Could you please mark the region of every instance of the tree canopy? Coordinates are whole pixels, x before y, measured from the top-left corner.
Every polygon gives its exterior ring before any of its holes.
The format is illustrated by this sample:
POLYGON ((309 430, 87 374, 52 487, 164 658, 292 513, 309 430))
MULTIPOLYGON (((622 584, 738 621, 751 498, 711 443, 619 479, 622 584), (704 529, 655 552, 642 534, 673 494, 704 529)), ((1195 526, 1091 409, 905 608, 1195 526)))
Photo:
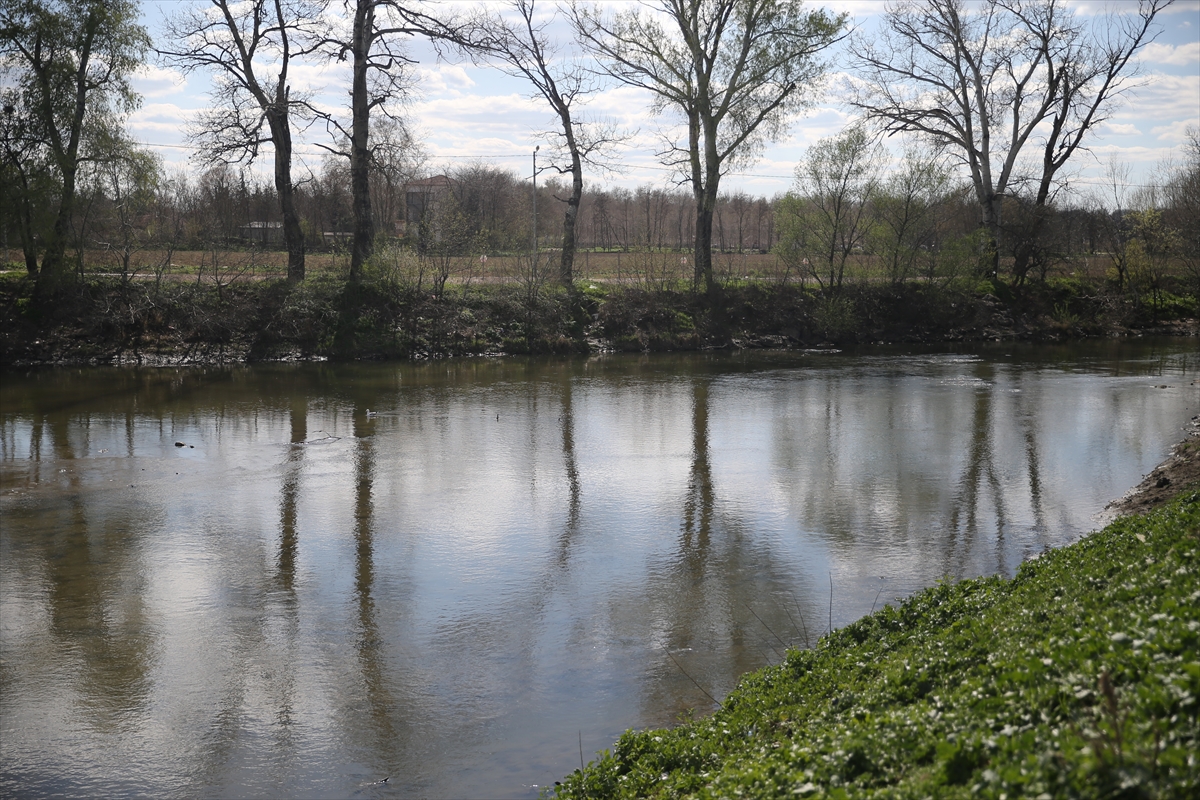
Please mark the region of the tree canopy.
POLYGON ((735 166, 754 160, 764 143, 782 136, 792 115, 813 102, 828 66, 819 55, 841 37, 848 17, 820 10, 806 11, 799 0, 653 0, 636 9, 609 16, 595 8, 575 7, 573 18, 579 34, 616 80, 652 92, 655 112, 671 114, 686 127, 683 134, 663 133, 662 162, 678 169, 696 198, 695 283, 704 282, 710 295, 715 291, 711 262, 712 218, 722 176, 735 166))
MULTIPOLYGON (((1154 38, 1154 18, 1174 0, 1139 0, 1135 13, 1122 9, 1086 20, 1061 0, 986 0, 972 5, 963 0, 899 0, 888 6, 880 35, 861 33, 852 40, 852 50, 862 81, 851 103, 890 133, 915 133, 956 156, 968 170, 991 242, 992 273, 998 269, 1002 198, 1027 193, 1034 207, 1043 208, 1052 194, 1059 171, 1084 143, 1089 133, 1105 120, 1134 73, 1133 56, 1154 38)), ((1023 276, 1022 262, 1028 265, 1033 253, 1017 252, 1016 274, 1023 276)))
POLYGON ((78 175, 82 164, 104 160, 120 137, 122 118, 140 103, 129 81, 134 71, 142 62, 151 40, 138 21, 138 4, 130 0, 0 0, 0 66, 11 88, 5 95, 6 134, 16 138, 6 146, 10 169, 41 172, 42 182, 49 183, 58 207, 46 239, 38 280, 38 294, 54 294, 70 277, 64 257, 75 200, 78 175))

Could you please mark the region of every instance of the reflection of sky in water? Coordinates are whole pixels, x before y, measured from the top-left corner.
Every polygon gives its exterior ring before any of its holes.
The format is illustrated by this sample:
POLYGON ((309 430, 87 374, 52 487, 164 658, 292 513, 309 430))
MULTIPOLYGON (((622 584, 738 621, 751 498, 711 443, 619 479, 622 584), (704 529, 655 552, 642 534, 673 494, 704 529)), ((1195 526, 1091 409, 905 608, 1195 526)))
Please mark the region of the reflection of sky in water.
POLYGON ((318 796, 383 793, 365 782, 391 774, 390 790, 401 794, 529 796, 578 762, 578 735, 587 754, 607 745, 625 725, 667 724, 683 709, 708 703, 691 678, 720 697, 744 671, 778 659, 784 643, 814 639, 829 623, 839 625, 947 574, 1011 573, 1022 559, 1090 530, 1094 514, 1159 461, 1197 406, 1197 356, 1182 343, 1124 349, 1137 357, 1114 361, 1109 343, 1073 351, 1023 350, 1014 357, 800 355, 614 357, 591 360, 129 371, 42 372, 5 381, 0 447, 2 699, 5 739, 2 790, 318 796))

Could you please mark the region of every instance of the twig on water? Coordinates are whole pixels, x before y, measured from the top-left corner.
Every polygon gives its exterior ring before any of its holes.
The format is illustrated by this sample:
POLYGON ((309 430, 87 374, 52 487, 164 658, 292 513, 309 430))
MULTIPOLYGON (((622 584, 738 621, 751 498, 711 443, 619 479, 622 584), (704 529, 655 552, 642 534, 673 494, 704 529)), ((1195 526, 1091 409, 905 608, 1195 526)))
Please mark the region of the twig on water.
MULTIPOLYGON (((748 603, 742 603, 758 621, 773 635, 780 644, 784 646, 786 651, 787 645, 765 622, 753 609, 748 603)), ((777 655, 782 656, 775 648, 768 643, 772 650, 776 652, 777 655)))
POLYGON ((829 612, 829 624, 828 633, 832 633, 832 611, 833 589, 832 574, 830 571, 829 576, 830 589, 829 612))
POLYGON ((803 633, 806 649, 811 649, 811 646, 806 624, 802 610, 798 602, 793 593, 789 592, 798 611, 801 620, 801 624, 803 627, 803 633))
POLYGON ((692 677, 681 665, 664 645, 658 644, 685 676, 689 678, 696 687, 712 701, 714 705, 720 706, 720 703, 692 677))
POLYGON ((579 752, 581 764, 581 768, 580 769, 581 773, 585 770, 585 766, 583 754, 582 745, 581 728, 578 733, 579 737, 579 752))
POLYGON ((873 614, 875 606, 882 591, 883 586, 881 586, 872 605, 871 612, 873 614))
POLYGON ((798 635, 800 633, 800 629, 796 625, 794 619, 791 617, 790 612, 787 608, 785 603, 782 606, 785 612, 789 619, 789 621, 792 625, 794 630, 798 635))

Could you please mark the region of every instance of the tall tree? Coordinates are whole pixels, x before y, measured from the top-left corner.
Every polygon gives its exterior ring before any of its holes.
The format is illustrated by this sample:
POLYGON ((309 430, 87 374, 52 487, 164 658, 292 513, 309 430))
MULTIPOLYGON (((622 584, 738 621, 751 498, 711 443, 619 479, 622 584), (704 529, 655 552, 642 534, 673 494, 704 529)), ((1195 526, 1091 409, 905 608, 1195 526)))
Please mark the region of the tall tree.
POLYGON ((410 91, 410 76, 405 67, 411 62, 400 45, 400 38, 420 34, 436 38, 452 38, 454 34, 445 23, 399 0, 341 0, 351 26, 347 29, 337 26, 338 20, 327 17, 332 28, 317 40, 317 45, 341 61, 349 59, 351 67, 350 116, 348 121, 335 114, 318 112, 339 139, 345 142, 344 147, 325 147, 331 152, 347 157, 349 162, 353 221, 353 232, 349 278, 353 282, 361 281, 364 265, 373 252, 376 233, 371 198, 370 181, 373 159, 370 141, 372 113, 378 110, 386 116, 395 116, 396 107, 410 91))
POLYGON ((595 8, 574 7, 572 20, 585 43, 605 62, 608 73, 618 80, 653 93, 653 112, 672 112, 686 125, 683 137, 667 135, 662 160, 681 171, 685 183, 690 183, 696 204, 694 285, 698 288, 702 280, 710 297, 716 294, 711 255, 713 220, 721 177, 737 165, 751 162, 765 142, 777 140, 785 131, 788 117, 814 101, 814 90, 827 68, 817 56, 841 37, 847 16, 832 16, 823 10, 805 12, 799 0, 655 0, 643 3, 643 8, 607 16, 595 8))
POLYGON ((29 127, 31 121, 27 114, 19 112, 21 101, 20 94, 11 88, 4 90, 1 99, 4 114, 0 118, 0 145, 3 149, 3 159, 0 163, 0 213, 4 227, 6 247, 8 242, 8 232, 15 227, 22 250, 28 276, 35 279, 38 275, 40 250, 51 221, 47 215, 53 194, 50 184, 51 168, 46 150, 31 134, 29 127))
MULTIPOLYGON (((1139 0, 1136 13, 1122 8, 1086 20, 1067 7, 1066 0, 983 0, 969 5, 965 0, 898 0, 887 8, 880 32, 862 33, 852 41, 851 49, 863 81, 853 103, 890 132, 913 132, 956 155, 969 171, 989 241, 992 273, 998 272, 1002 200, 1005 195, 1027 190, 1037 210, 1046 207, 1058 172, 1083 144, 1089 132, 1105 120, 1135 71, 1131 62, 1136 53, 1154 38, 1154 19, 1172 0, 1139 0), (1028 171, 1021 157, 1030 150, 1028 171)), ((1014 273, 1022 280, 1033 254, 1016 247, 1014 273)))
POLYGON ((16 89, 4 116, 21 119, 10 127, 25 140, 16 146, 19 152, 45 163, 58 205, 48 232, 36 287, 37 296, 45 298, 59 293, 73 275, 64 257, 76 201, 76 188, 81 165, 105 158, 110 149, 106 146, 124 116, 140 102, 130 83, 131 74, 140 65, 149 46, 149 37, 138 21, 138 5, 131 0, 0 0, 0 69, 16 89))
POLYGON ((459 37, 455 43, 478 63, 496 60, 507 74, 526 79, 533 85, 537 93, 548 102, 559 121, 560 127, 552 137, 563 157, 561 162, 551 157, 552 168, 571 177, 571 190, 566 200, 558 280, 568 287, 573 284, 573 264, 576 247, 576 225, 583 188, 583 165, 611 141, 611 132, 594 126, 584 126, 573 111, 577 101, 593 88, 591 75, 580 62, 561 58, 558 45, 550 37, 547 31, 553 17, 539 17, 535 0, 510 0, 507 8, 519 18, 513 19, 489 8, 481 8, 459 28, 459 37))
POLYGON ((213 105, 200 116, 189 138, 197 147, 197 159, 228 164, 253 164, 265 144, 273 148, 274 182, 281 212, 285 247, 288 252, 288 280, 301 281, 305 275, 305 241, 296 204, 292 170, 293 148, 293 115, 306 109, 302 96, 293 92, 290 75, 293 60, 305 55, 301 40, 320 12, 320 0, 209 0, 208 7, 194 7, 181 11, 167 21, 164 40, 174 43, 174 49, 157 49, 160 59, 187 72, 202 69, 214 73, 213 105))

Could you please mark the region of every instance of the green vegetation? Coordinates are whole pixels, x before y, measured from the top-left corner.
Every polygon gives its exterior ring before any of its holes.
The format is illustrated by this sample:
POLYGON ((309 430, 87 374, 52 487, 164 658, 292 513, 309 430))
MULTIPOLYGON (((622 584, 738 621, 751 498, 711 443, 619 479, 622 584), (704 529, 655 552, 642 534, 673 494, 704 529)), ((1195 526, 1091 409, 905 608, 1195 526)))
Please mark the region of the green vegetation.
POLYGON ((788 652, 785 663, 749 675, 713 715, 668 730, 628 731, 604 757, 565 779, 556 791, 560 798, 647 797, 1151 797, 1200 797, 1200 495, 1194 487, 1170 505, 1145 517, 1125 517, 1080 542, 1024 563, 1012 581, 995 577, 942 583, 831 634, 811 650, 788 652))

